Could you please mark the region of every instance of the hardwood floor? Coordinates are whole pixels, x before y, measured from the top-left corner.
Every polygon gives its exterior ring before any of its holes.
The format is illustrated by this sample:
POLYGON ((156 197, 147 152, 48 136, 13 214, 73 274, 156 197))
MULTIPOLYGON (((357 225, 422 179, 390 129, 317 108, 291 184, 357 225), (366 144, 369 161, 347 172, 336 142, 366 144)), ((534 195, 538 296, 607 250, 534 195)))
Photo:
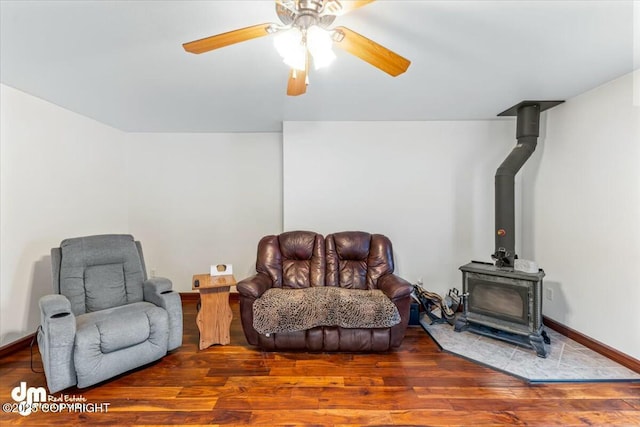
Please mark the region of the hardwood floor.
MULTIPOLYGON (((410 327, 400 350, 386 354, 343 354, 263 353, 247 345, 240 324, 237 302, 232 302, 234 317, 231 327, 231 344, 198 350, 198 331, 195 324, 196 301, 184 300, 184 345, 158 362, 87 389, 71 388, 55 395, 72 400, 84 399, 96 409, 100 404, 109 403, 107 412, 33 413, 27 416, 4 412, 0 413, 0 425, 267 425, 315 425, 354 426, 377 425, 545 425, 622 425, 627 426, 640 425, 640 383, 589 383, 529 385, 520 380, 439 351, 437 346, 420 327, 410 327)), ((25 349, 0 359, 0 399, 3 404, 13 402, 10 390, 25 381, 28 387, 45 386, 44 374, 30 371, 29 350, 25 349)), ((40 354, 34 348, 34 368, 41 370, 40 354)))

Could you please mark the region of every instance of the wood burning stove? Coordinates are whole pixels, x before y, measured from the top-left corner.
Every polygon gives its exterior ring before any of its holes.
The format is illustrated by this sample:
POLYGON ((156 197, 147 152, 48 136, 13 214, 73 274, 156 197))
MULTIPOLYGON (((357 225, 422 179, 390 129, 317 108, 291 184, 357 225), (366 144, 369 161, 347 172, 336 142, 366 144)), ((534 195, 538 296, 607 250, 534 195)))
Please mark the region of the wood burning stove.
POLYGON ((466 330, 518 344, 532 347, 540 357, 546 357, 548 353, 543 343, 549 339, 543 329, 542 314, 542 289, 544 273, 542 270, 534 274, 499 268, 490 263, 472 262, 461 267, 463 278, 463 314, 456 319, 455 330, 459 332, 466 330))
POLYGON ((464 311, 455 323, 455 330, 459 332, 466 330, 534 348, 538 356, 546 358, 547 354, 544 344, 550 342, 543 329, 542 316, 542 280, 545 272, 525 273, 514 268, 517 257, 515 253, 515 231, 514 180, 517 173, 535 150, 539 133, 539 123, 540 113, 559 104, 564 101, 524 101, 499 114, 499 116, 517 116, 516 131, 517 144, 497 170, 495 177, 495 251, 491 256, 496 264, 473 262, 462 266, 464 311))

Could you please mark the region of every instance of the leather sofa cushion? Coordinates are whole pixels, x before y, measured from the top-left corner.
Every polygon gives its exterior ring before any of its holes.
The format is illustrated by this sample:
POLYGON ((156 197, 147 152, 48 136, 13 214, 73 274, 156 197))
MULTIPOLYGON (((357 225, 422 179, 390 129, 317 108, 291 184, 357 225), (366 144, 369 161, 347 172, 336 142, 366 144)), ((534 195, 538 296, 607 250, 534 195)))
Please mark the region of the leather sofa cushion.
POLYGON ((258 255, 256 265, 257 272, 265 274, 271 278, 274 287, 296 289, 312 286, 324 286, 325 278, 325 256, 324 237, 314 232, 302 231, 284 232, 278 236, 267 236, 261 239, 258 246, 258 255))
POLYGON ((378 280, 382 275, 394 273, 394 266, 391 241, 384 235, 361 232, 341 232, 328 235, 326 239, 326 250, 327 264, 326 282, 327 286, 336 286, 353 289, 376 289, 378 280))

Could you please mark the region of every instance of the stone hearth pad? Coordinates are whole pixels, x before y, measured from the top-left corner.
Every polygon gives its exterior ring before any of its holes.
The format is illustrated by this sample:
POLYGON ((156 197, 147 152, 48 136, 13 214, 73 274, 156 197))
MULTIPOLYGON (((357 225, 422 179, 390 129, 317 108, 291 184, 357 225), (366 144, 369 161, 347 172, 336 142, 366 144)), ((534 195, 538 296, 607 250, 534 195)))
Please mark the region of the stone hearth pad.
POLYGON ((481 364, 532 382, 566 382, 625 381, 640 381, 640 374, 629 369, 548 328, 544 328, 552 341, 547 358, 537 357, 535 350, 477 334, 468 331, 457 333, 450 324, 429 324, 430 319, 423 314, 419 323, 443 350, 481 364))

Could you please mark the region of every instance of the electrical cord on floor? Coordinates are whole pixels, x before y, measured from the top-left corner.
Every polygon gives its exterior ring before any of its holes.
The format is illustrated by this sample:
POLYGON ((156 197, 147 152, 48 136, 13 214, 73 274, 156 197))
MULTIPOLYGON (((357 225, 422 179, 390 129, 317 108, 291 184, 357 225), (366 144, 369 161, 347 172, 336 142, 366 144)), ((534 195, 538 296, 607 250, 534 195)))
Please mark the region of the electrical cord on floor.
POLYGON ((30 367, 33 373, 44 373, 44 369, 43 371, 36 371, 33 366, 33 346, 37 338, 38 334, 38 333, 42 331, 42 327, 43 326, 39 325, 37 330, 32 339, 30 345, 30 367))

